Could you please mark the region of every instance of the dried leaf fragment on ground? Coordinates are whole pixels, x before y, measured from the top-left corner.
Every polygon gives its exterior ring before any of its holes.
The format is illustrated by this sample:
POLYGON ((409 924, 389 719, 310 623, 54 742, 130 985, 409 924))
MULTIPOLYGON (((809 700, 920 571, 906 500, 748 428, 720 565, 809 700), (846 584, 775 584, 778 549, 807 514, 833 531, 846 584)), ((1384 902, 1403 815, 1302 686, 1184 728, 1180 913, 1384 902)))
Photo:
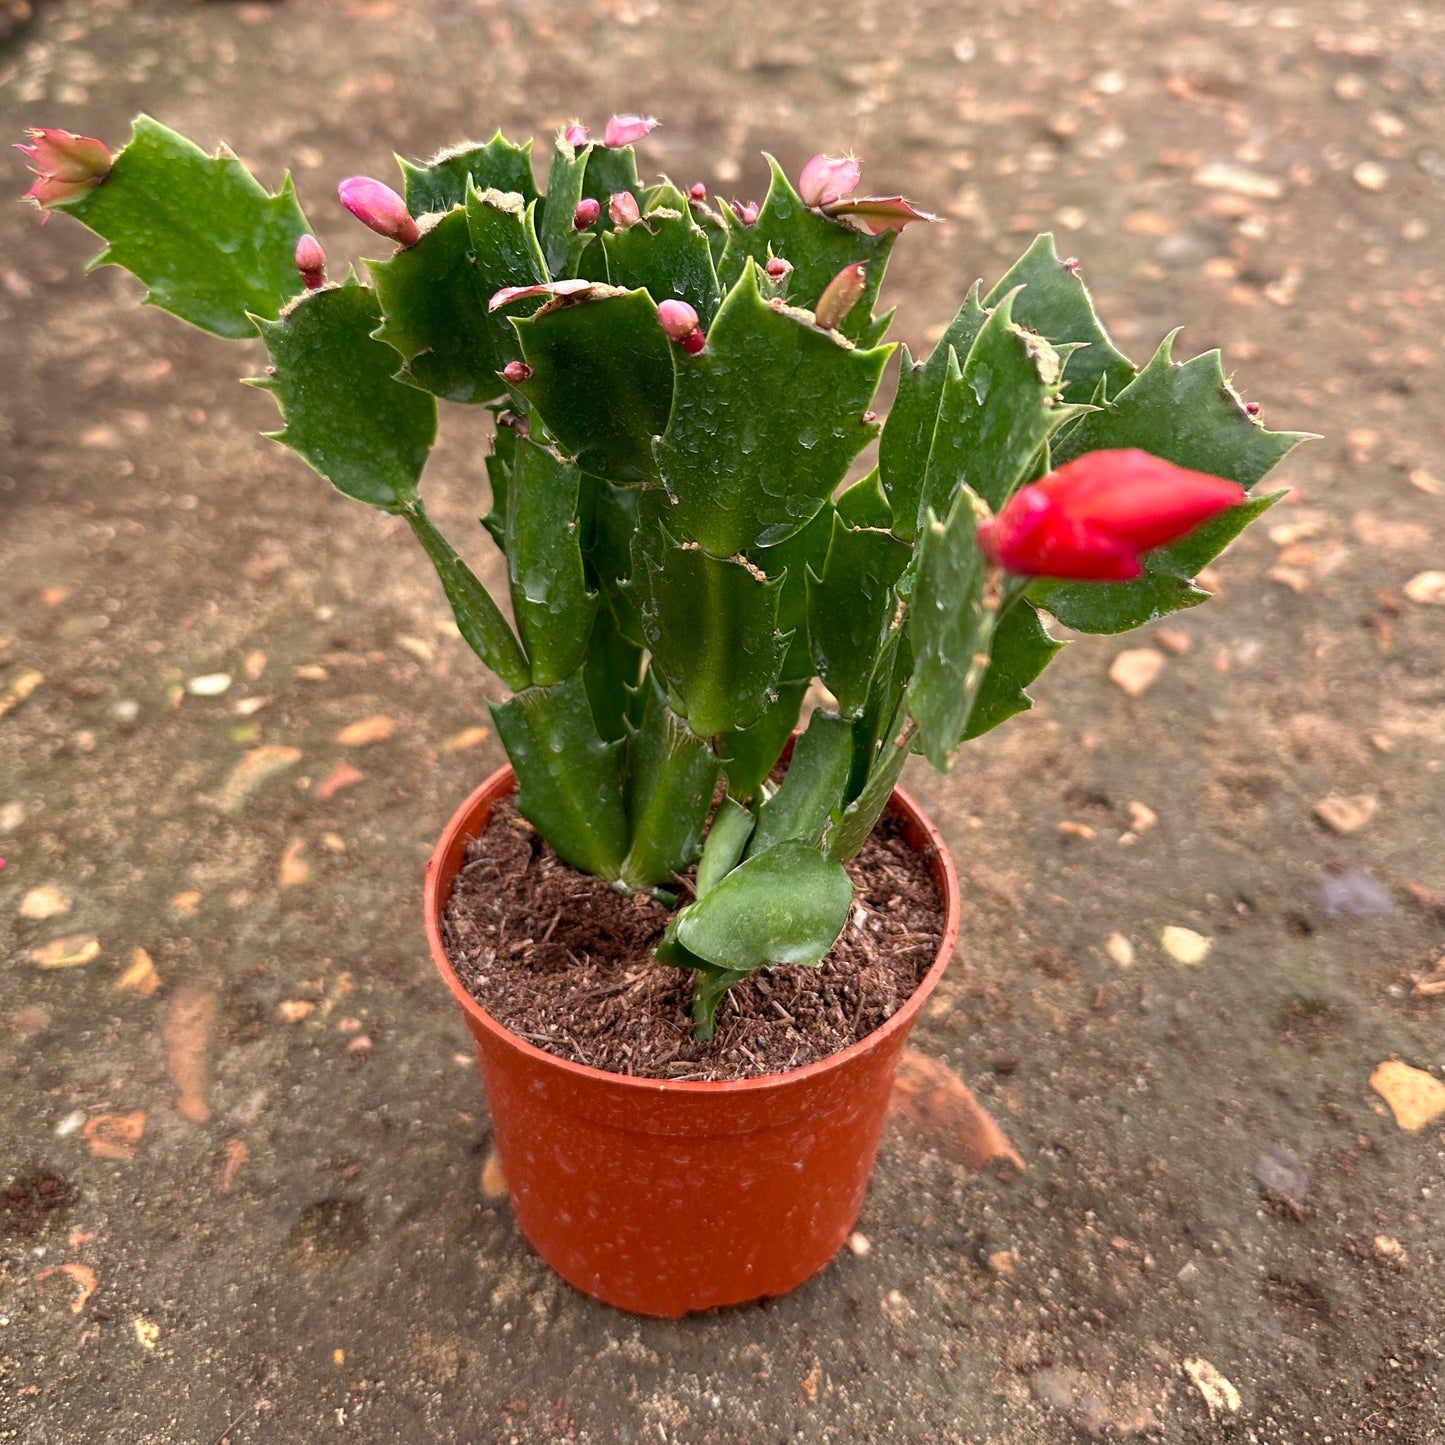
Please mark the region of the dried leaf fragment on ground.
POLYGON ((1222 1412, 1230 1414, 1238 1413, 1242 1406, 1241 1396, 1235 1386, 1209 1361, 1200 1357, 1192 1357, 1182 1361, 1182 1367, 1204 1399, 1212 1419, 1222 1412))
POLYGON ((73 934, 58 938, 29 950, 29 957, 39 968, 48 970, 79 966, 89 963, 99 956, 101 950, 99 942, 93 935, 73 934))
POLYGON ((116 1161, 124 1161, 135 1157, 138 1144, 144 1133, 147 1117, 141 1110, 125 1114, 105 1113, 95 1116, 84 1125, 82 1133, 93 1157, 116 1161))
POLYGON ((20 916, 33 920, 41 921, 65 913, 71 906, 71 901, 64 891, 53 885, 41 885, 27 891, 22 897, 19 908, 20 916))
POLYGON ((392 719, 383 715, 373 715, 344 727, 336 736, 336 741, 345 746, 360 746, 387 739, 393 734, 396 725, 392 719))
POLYGON ((254 791, 270 778, 299 762, 303 754, 297 748, 276 744, 265 744, 248 751, 235 767, 216 795, 209 800, 218 811, 228 815, 237 813, 254 791))
POLYGON ((144 948, 136 947, 132 952, 130 963, 115 983, 114 987, 119 990, 134 992, 147 997, 161 988, 161 980, 150 955, 144 948))
POLYGON ((1388 1104, 1400 1128, 1408 1132, 1415 1132, 1445 1113, 1445 1085, 1431 1074, 1397 1060, 1387 1060, 1378 1065, 1369 1078, 1371 1086, 1388 1104))
POLYGON ((212 1114, 206 1099, 210 1079, 209 1043, 217 1012, 217 996, 213 991, 187 984, 179 989, 167 1010, 162 1029, 168 1073, 178 1092, 176 1107, 184 1118, 197 1123, 206 1121, 212 1114))
POLYGON ((973 1172, 995 1160, 1003 1160, 1021 1170, 1026 1167, 1020 1155, 953 1069, 913 1048, 906 1048, 901 1058, 889 1107, 891 1113, 910 1124, 926 1144, 973 1172))
POLYGON ((1182 926, 1166 926, 1161 930, 1160 939, 1161 947, 1170 958, 1183 965, 1199 965, 1212 949, 1212 939, 1182 926))
POLYGON ((1128 648, 1117 654, 1110 666, 1108 675, 1110 680, 1130 697, 1139 697, 1156 681, 1166 664, 1165 655, 1152 648, 1128 648))
POLYGON ((1332 794, 1321 800, 1313 809, 1315 816, 1335 833, 1343 835, 1358 831, 1370 822, 1378 808, 1378 799, 1368 794, 1345 796, 1332 794))
POLYGON ((69 1305, 72 1314, 81 1314, 97 1287, 96 1275, 92 1269, 79 1263, 69 1263, 41 1270, 35 1277, 37 1283, 57 1275, 64 1275, 72 1281, 76 1292, 69 1305))

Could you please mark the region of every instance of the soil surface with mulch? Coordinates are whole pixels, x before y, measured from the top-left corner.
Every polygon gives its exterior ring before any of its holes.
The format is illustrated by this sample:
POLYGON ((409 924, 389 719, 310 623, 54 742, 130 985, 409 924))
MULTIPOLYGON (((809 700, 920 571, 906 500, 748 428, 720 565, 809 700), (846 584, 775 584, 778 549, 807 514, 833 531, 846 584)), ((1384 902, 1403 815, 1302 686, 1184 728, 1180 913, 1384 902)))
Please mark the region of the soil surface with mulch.
POLYGON ((909 847, 896 820, 885 818, 848 869, 855 888, 853 913, 834 947, 817 968, 785 967, 762 971, 732 989, 719 1007, 714 1038, 705 1044, 693 1039, 690 1013, 693 973, 659 964, 649 953, 665 930, 671 912, 644 892, 625 895, 564 863, 505 799, 495 808, 490 826, 468 849, 468 861, 455 880, 444 923, 444 940, 453 966, 472 996, 510 1031, 554 1055, 616 1073, 674 1080, 741 1079, 796 1069, 851 1045, 883 1025, 913 993, 935 958, 943 927, 943 905, 923 855, 909 847))

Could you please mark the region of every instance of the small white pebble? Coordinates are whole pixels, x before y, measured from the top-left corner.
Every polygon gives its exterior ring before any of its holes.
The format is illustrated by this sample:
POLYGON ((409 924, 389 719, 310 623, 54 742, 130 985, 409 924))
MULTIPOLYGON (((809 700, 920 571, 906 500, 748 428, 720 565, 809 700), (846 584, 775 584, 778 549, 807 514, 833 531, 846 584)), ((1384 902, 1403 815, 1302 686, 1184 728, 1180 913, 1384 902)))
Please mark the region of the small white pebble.
POLYGON ((231 687, 232 677, 230 673, 216 673, 190 678, 185 687, 192 696, 208 697, 221 695, 231 687))
POLYGON ((854 1231, 848 1238, 847 1246, 854 1255, 860 1257, 866 1256, 871 1250, 871 1242, 863 1233, 854 1231))

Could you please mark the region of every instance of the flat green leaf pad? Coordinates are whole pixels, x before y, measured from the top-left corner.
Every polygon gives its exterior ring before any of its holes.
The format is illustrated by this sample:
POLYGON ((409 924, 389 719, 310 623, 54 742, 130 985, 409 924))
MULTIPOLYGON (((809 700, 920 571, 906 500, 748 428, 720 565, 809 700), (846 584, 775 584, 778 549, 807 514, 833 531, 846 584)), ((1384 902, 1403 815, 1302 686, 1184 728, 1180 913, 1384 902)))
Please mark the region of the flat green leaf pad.
POLYGON ((385 510, 398 510, 412 498, 436 432, 436 404, 432 397, 395 380, 396 352, 372 335, 382 320, 376 294, 353 281, 302 295, 278 320, 259 322, 274 372, 252 383, 274 393, 286 425, 282 431, 268 435, 292 449, 342 493, 385 510))
POLYGON ((479 191, 516 192, 526 204, 537 199, 538 193, 530 164, 531 140, 519 146, 505 140, 500 131, 484 144, 466 143, 444 150, 421 167, 399 158, 404 184, 404 197, 409 211, 415 216, 436 212, 446 212, 465 202, 469 184, 479 191))
POLYGON ((657 303, 670 298, 683 300, 692 306, 706 328, 719 304, 719 288, 706 235, 692 220, 684 210, 653 209, 639 222, 623 230, 608 230, 602 237, 609 283, 620 288, 645 288, 657 303))
POLYGON ((814 965, 823 959, 843 929, 852 904, 852 885, 842 865, 826 858, 814 847, 796 840, 782 842, 745 860, 701 898, 676 915, 676 938, 687 950, 710 963, 737 973, 773 964, 814 965))
POLYGON ((1017 713, 1030 709, 1033 704, 1025 689, 1065 644, 1051 637, 1044 628, 1033 605, 1022 599, 1001 616, 994 635, 990 664, 981 684, 964 736, 969 739, 982 735, 1017 713))
POLYGON ((119 153, 104 182, 61 206, 109 243, 90 265, 118 265, 130 271, 150 289, 145 300, 204 330, 237 340, 256 333, 251 317, 276 318, 285 302, 304 288, 293 259, 297 241, 309 228, 294 196, 289 175, 276 195, 269 194, 231 153, 208 157, 199 147, 144 114, 134 121, 131 140, 119 153))
POLYGON ((750 266, 718 310, 704 350, 692 356, 675 349, 676 375, 670 418, 656 449, 659 470, 675 505, 668 526, 716 558, 782 541, 812 518, 842 479, 851 460, 878 429, 865 416, 891 347, 860 351, 814 325, 806 315, 771 307, 759 294, 756 270, 750 266))

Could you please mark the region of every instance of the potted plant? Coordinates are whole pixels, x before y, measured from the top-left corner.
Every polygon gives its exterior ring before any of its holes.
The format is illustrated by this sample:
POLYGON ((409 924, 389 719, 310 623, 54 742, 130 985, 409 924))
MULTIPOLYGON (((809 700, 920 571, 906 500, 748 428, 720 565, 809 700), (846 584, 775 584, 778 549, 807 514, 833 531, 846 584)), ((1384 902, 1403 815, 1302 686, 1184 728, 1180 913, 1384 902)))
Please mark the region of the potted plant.
POLYGON ((1193 577, 1281 494, 1248 495, 1299 436, 1267 431, 1225 381, 1216 352, 1176 364, 1168 338, 1141 370, 1111 344, 1072 263, 1042 235, 990 291, 976 285, 925 360, 901 347, 895 401, 880 421, 873 400, 892 350, 875 307, 889 254, 905 225, 931 219, 899 196, 861 197, 853 158, 815 156, 793 185, 775 162, 763 204, 714 205, 703 187, 640 182, 633 146, 656 122, 624 115, 597 142, 576 122, 558 134, 542 192, 526 147, 496 137, 402 167, 402 193, 364 176, 342 182, 340 201, 392 247, 359 278, 333 280, 289 183, 270 195, 228 151, 212 156, 145 116, 122 151, 60 130, 30 132, 31 201, 75 216, 108 243, 96 262, 125 266, 149 288, 148 301, 217 336, 263 338, 285 443, 344 494, 405 520, 434 564, 462 636, 512 694, 491 710, 510 764, 458 809, 428 869, 426 915, 433 953, 476 1038, 513 1206, 522 1229, 563 1276, 607 1301, 662 1315, 783 1292, 822 1267, 842 1243, 861 1203, 899 1050, 953 948, 957 888, 941 839, 895 784, 910 754, 947 770, 961 745, 1030 706, 1026 690, 1058 648, 1044 617, 1080 633, 1119 633, 1205 599, 1193 577), (598 1069, 502 1026, 461 981, 441 935, 452 883, 493 809, 515 790, 515 808, 565 865, 665 912, 653 956, 692 977, 691 1028, 705 1044, 738 985, 824 961, 856 908, 849 868, 889 808, 950 906, 908 995, 877 1030, 806 1066, 739 1079, 685 1082, 598 1069), (511 620, 428 517, 418 490, 442 400, 494 412, 486 529, 506 557, 511 620), (798 733, 806 691, 817 680, 826 694, 798 733), (876 439, 876 466, 853 466, 876 439))

